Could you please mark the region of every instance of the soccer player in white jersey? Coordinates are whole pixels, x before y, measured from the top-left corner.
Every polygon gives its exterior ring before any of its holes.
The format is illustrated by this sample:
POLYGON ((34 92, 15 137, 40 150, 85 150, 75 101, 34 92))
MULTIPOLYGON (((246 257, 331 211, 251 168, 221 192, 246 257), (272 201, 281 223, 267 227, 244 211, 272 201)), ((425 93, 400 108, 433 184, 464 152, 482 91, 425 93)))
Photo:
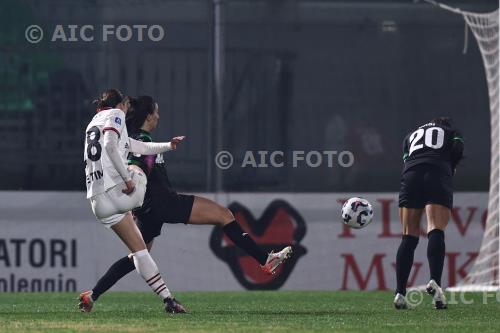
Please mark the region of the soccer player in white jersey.
MULTIPOLYGON (((280 265, 292 255, 292 247, 288 246, 277 252, 266 253, 264 248, 258 245, 250 235, 243 230, 230 210, 209 199, 198 196, 177 193, 173 187, 168 176, 167 168, 162 155, 145 155, 129 154, 128 163, 141 168, 148 178, 148 187, 144 203, 140 208, 134 209, 134 213, 138 227, 149 250, 153 245, 153 240, 161 234, 162 227, 165 223, 170 224, 181 223, 193 225, 215 225, 221 228, 224 233, 234 244, 259 263, 262 270, 269 274, 274 274, 280 265)), ((157 128, 160 117, 159 106, 151 96, 141 96, 137 98, 130 98, 131 106, 126 115, 127 127, 131 137, 143 142, 152 142, 151 132, 157 128)), ((84 311, 88 312, 92 311, 93 303, 123 277, 135 269, 129 257, 125 256, 114 263, 97 283, 91 291, 85 292, 78 306, 84 311)), ((171 143, 177 143, 182 141, 185 137, 173 137, 171 143)))
POLYGON ((90 201, 94 215, 104 226, 113 230, 125 244, 131 252, 135 268, 152 289, 156 293, 164 300, 166 312, 185 313, 184 307, 174 299, 161 276, 156 264, 150 255, 141 234, 132 217, 131 210, 142 205, 146 188, 147 178, 141 168, 134 166, 127 167, 126 159, 129 152, 141 154, 157 154, 176 148, 176 142, 170 143, 146 143, 129 138, 125 121, 127 106, 122 94, 113 88, 104 92, 97 102, 97 113, 87 127, 84 154, 87 191, 87 197, 90 201))

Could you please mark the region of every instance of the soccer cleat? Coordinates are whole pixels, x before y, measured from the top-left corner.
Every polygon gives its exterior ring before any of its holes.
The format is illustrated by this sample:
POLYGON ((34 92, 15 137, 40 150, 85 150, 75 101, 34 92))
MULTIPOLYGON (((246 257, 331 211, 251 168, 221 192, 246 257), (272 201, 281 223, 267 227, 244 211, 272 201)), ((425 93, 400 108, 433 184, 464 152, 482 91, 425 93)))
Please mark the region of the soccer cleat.
POLYGON ((446 299, 444 293, 441 288, 435 281, 431 279, 427 285, 426 287, 426 291, 429 295, 433 296, 434 307, 437 309, 445 309, 447 308, 446 299))
POLYGON ((187 313, 187 311, 183 305, 178 302, 175 298, 171 297, 166 297, 168 298, 164 299, 165 308, 165 312, 174 314, 175 313, 187 313))
POLYGON ((395 297, 393 302, 396 309, 407 309, 408 307, 405 296, 399 293, 397 293, 395 297))
POLYGON ((269 274, 275 274, 276 269, 287 259, 291 256, 292 252, 292 246, 288 246, 279 252, 275 253, 272 250, 269 254, 266 263, 263 265, 261 265, 261 269, 265 272, 269 274))
POLYGON ((80 294, 78 308, 79 308, 81 312, 91 312, 91 311, 93 307, 94 301, 92 298, 92 290, 88 290, 90 291, 85 291, 80 294))

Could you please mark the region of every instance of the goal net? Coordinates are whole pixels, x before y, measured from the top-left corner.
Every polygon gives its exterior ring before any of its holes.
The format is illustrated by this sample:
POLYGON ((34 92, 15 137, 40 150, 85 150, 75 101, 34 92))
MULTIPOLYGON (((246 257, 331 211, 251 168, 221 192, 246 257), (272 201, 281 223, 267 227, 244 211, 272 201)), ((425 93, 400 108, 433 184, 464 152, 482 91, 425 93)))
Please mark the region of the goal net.
POLYGON ((442 8, 461 14, 476 40, 482 56, 488 86, 490 107, 491 139, 490 184, 489 192, 488 215, 482 243, 477 257, 467 276, 457 286, 447 289, 451 291, 481 291, 500 290, 499 258, 500 254, 500 240, 499 236, 500 224, 499 206, 500 200, 499 191, 500 180, 499 165, 500 144, 499 117, 500 112, 499 105, 499 11, 483 14, 467 12, 441 5, 442 8))

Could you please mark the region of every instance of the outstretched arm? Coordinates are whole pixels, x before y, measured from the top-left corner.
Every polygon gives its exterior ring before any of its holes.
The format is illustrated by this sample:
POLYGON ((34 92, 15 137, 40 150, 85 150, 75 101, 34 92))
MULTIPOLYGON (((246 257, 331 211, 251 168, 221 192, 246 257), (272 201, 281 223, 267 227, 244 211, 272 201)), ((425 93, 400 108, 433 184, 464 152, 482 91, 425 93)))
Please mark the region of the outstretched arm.
POLYGON ((139 154, 144 155, 154 155, 165 152, 171 150, 175 150, 178 143, 180 143, 184 139, 183 135, 182 137, 174 137, 171 142, 153 143, 155 142, 146 142, 140 141, 130 138, 130 152, 139 154))

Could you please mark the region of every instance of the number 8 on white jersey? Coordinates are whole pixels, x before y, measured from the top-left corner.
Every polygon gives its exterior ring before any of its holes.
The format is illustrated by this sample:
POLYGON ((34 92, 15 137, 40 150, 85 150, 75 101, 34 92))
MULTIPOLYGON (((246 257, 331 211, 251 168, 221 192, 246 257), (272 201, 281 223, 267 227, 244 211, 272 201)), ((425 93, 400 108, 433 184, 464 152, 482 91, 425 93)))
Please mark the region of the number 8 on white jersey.
POLYGON ((97 113, 86 128, 84 153, 86 182, 87 190, 87 198, 103 193, 110 188, 124 181, 114 167, 104 147, 103 141, 104 133, 109 130, 116 132, 119 136, 118 151, 125 165, 128 154, 129 146, 129 141, 128 134, 125 122, 125 116, 124 112, 118 109, 108 109, 97 113))

